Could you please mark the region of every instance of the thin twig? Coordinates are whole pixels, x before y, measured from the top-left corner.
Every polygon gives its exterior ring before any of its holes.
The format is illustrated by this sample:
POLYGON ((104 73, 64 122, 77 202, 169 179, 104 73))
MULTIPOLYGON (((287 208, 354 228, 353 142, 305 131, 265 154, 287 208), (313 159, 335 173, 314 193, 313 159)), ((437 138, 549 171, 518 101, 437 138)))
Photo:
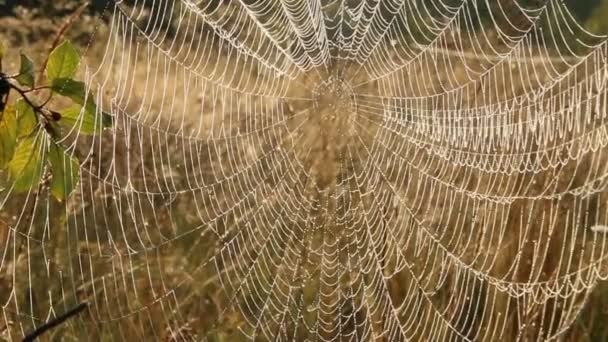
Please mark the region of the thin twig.
POLYGON ((52 87, 48 86, 40 86, 38 87, 33 88, 25 90, 24 89, 24 93, 27 93, 36 92, 36 91, 49 89, 52 87))
POLYGON ((89 305, 85 302, 80 304, 62 315, 46 323, 39 327, 31 333, 26 336, 22 341, 25 342, 32 342, 46 332, 51 329, 63 323, 67 320, 83 311, 89 305))
POLYGON ((89 3, 90 2, 86 1, 73 12, 66 20, 56 33, 55 38, 43 63, 39 71, 38 81, 40 82, 44 75, 45 70, 49 60, 50 54, 59 44, 62 38, 65 34, 70 26, 72 25, 76 18, 80 16, 84 10, 88 7, 89 3))
POLYGON ((34 104, 31 99, 27 96, 27 91, 22 89, 15 85, 9 82, 9 84, 10 88, 16 91, 23 98, 25 102, 33 108, 35 112, 40 112, 43 107, 44 106, 34 104))

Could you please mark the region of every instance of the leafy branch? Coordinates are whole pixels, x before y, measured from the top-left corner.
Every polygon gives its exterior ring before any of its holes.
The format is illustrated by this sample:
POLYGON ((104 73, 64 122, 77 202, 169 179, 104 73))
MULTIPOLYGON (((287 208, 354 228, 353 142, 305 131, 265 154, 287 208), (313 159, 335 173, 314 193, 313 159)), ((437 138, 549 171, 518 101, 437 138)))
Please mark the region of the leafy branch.
POLYGON ((8 172, 13 184, 13 190, 17 192, 27 191, 40 183, 46 171, 52 175, 50 187, 51 193, 60 201, 66 200, 79 180, 79 160, 67 152, 60 142, 63 137, 63 131, 76 131, 80 135, 96 135, 112 125, 112 118, 109 114, 100 112, 90 92, 85 83, 74 79, 80 64, 81 58, 76 48, 67 40, 53 48, 46 58, 40 79, 41 85, 36 85, 35 68, 34 62, 25 53, 20 53, 20 67, 18 73, 11 75, 6 74, 1 67, 5 52, 4 47, 0 47, 0 169, 8 168, 8 172), (72 106, 58 110, 51 105, 51 101, 56 95, 71 100, 72 106), (17 99, 12 103, 8 103, 11 93, 17 94, 17 99))

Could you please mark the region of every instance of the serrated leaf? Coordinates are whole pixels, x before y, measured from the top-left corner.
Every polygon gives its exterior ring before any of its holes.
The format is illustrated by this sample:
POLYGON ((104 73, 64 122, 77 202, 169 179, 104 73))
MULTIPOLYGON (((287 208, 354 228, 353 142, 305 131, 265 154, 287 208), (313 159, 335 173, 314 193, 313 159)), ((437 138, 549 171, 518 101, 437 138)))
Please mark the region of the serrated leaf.
POLYGON ((80 55, 70 41, 64 41, 63 43, 53 50, 49 56, 46 72, 47 77, 51 82, 58 78, 71 78, 75 76, 80 60, 80 55))
POLYGON ((1 114, 0 125, 0 168, 4 168, 11 159, 12 159, 15 149, 17 137, 17 123, 14 108, 7 106, 1 114))
POLYGON ((17 133, 18 137, 23 137, 28 135, 32 133, 36 126, 37 122, 37 118, 33 108, 24 100, 20 98, 15 104, 15 108, 17 120, 17 133))
POLYGON ((105 128, 111 127, 113 119, 108 113, 101 113, 101 120, 93 113, 78 105, 76 105, 65 110, 61 114, 61 118, 59 122, 70 129, 74 128, 80 134, 88 135, 95 134, 99 134, 105 128))
POLYGON ((96 113, 96 105, 91 95, 87 92, 86 86, 84 82, 76 81, 72 79, 65 78, 54 79, 51 85, 51 89, 58 94, 69 98, 76 103, 82 106, 85 106, 86 110, 92 113, 96 113))
POLYGON ((34 73, 35 73, 33 61, 25 54, 21 53, 21 62, 19 74, 15 78, 21 85, 33 88, 35 83, 35 78, 34 73))
POLYGON ((60 201, 64 200, 71 194, 79 180, 79 163, 77 159, 66 155, 65 150, 60 146, 52 144, 49 153, 48 157, 51 167, 52 178, 50 188, 51 193, 60 201))
POLYGON ((16 192, 22 192, 38 185, 42 176, 44 156, 44 149, 41 149, 39 138, 37 141, 33 136, 22 140, 17 147, 11 160, 8 165, 9 172, 14 183, 13 190, 16 192))

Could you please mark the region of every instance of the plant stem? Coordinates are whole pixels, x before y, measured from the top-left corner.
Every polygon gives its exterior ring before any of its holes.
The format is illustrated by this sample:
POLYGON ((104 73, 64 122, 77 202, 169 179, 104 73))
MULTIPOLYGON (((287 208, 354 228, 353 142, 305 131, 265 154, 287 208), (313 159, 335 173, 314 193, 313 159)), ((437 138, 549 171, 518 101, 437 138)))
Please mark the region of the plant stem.
POLYGON ((86 308, 87 308, 88 304, 86 303, 81 303, 75 307, 58 317, 42 325, 26 336, 24 337, 23 342, 32 342, 46 332, 51 329, 63 323, 72 317, 78 314, 86 308))

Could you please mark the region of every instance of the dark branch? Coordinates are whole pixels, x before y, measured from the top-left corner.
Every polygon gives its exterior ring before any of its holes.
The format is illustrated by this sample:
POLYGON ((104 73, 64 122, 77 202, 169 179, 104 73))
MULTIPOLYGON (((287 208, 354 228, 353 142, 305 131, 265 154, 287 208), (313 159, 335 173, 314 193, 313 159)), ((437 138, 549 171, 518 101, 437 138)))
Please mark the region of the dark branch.
POLYGON ((60 325, 69 319, 78 314, 87 308, 88 304, 86 302, 80 304, 74 308, 68 311, 62 315, 42 325, 32 332, 26 336, 22 341, 25 342, 32 342, 46 332, 60 325))

